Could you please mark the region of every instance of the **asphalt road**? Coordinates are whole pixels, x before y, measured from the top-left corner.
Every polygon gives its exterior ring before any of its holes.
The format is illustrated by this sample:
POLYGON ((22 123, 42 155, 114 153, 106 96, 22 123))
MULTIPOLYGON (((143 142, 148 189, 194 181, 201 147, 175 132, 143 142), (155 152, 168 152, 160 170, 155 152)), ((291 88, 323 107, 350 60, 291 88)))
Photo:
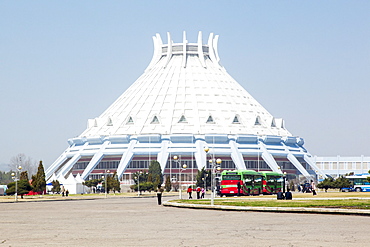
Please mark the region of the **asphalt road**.
POLYGON ((5 203, 0 203, 0 246, 169 246, 347 246, 370 246, 370 218, 362 216, 307 214, 271 213, 203 210, 158 206, 155 198, 130 198, 118 197, 114 198, 91 200, 75 200, 5 203))

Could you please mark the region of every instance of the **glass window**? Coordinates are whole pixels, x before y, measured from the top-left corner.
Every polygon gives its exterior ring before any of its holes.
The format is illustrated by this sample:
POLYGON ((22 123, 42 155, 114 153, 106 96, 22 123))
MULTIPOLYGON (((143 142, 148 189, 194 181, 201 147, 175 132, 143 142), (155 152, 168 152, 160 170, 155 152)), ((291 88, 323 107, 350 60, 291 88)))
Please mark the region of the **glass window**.
POLYGON ((261 125, 261 121, 259 116, 257 116, 255 121, 255 125, 261 125))
POLYGON ((241 176, 239 175, 223 175, 222 178, 224 180, 240 180, 241 178, 241 176))
POLYGON ((159 120, 158 120, 157 116, 154 116, 151 122, 151 124, 159 124, 159 120))
POLYGON ((187 123, 187 121, 184 115, 183 114, 178 122, 179 123, 187 123))
POLYGON ((239 116, 235 116, 232 123, 235 124, 236 124, 240 123, 238 117, 239 116))
POLYGON ((214 121, 212 117, 213 116, 209 116, 206 123, 214 123, 214 121))
POLYGON ((126 124, 133 124, 134 123, 132 117, 129 117, 129 118, 126 124))

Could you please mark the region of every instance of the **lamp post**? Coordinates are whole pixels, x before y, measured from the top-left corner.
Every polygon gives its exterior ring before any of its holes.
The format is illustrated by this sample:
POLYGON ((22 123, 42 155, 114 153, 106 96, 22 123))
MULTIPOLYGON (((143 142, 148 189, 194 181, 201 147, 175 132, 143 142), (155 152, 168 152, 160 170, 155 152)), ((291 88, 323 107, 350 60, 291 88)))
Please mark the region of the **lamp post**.
POLYGON ((283 175, 283 193, 285 193, 286 189, 286 172, 284 172, 283 175))
POLYGON ((17 182, 19 179, 19 173, 22 169, 21 165, 20 167, 19 165, 17 169, 16 168, 16 173, 13 172, 11 175, 13 180, 15 181, 15 202, 19 201, 18 200, 17 194, 18 190, 18 187, 17 182))
POLYGON ((207 186, 206 188, 206 180, 208 176, 208 174, 206 173, 204 173, 204 177, 202 179, 204 182, 204 188, 206 191, 207 186))
POLYGON ((184 164, 182 166, 183 169, 180 168, 179 181, 179 199, 182 199, 182 195, 181 184, 182 179, 181 181, 181 175, 182 171, 186 170, 187 166, 188 165, 184 164))
POLYGON ((282 192, 285 193, 285 184, 286 172, 283 172, 283 166, 278 166, 278 168, 282 174, 283 175, 282 179, 283 177, 282 184, 281 183, 282 186, 282 192))
POLYGON ((109 175, 110 171, 108 170, 106 170, 105 173, 105 198, 107 198, 107 194, 108 190, 107 185, 107 181, 108 177, 107 176, 107 172, 109 175))
POLYGON ((142 173, 142 171, 139 171, 138 174, 138 178, 137 176, 138 182, 138 198, 140 195, 140 176, 142 173))
POLYGON ((222 162, 222 160, 218 158, 219 159, 215 159, 214 155, 214 151, 212 155, 212 157, 209 153, 209 148, 205 146, 204 151, 211 156, 211 159, 209 161, 209 162, 212 166, 211 167, 211 205, 214 205, 214 196, 215 198, 214 191, 215 193, 214 186, 214 174, 217 169, 218 171, 221 169, 220 165, 222 162))
POLYGON ((179 179, 179 198, 182 199, 181 184, 181 174, 182 170, 185 170, 187 166, 184 164, 182 168, 181 165, 181 155, 177 156, 175 155, 173 158, 176 163, 177 163, 180 170, 179 175, 180 176, 179 179))

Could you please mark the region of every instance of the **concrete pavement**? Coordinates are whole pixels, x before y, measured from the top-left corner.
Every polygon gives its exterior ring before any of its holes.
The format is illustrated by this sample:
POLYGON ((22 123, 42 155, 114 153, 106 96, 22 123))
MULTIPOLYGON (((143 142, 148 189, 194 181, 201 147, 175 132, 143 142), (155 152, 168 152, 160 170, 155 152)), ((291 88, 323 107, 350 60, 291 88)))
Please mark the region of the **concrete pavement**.
POLYGON ((198 210, 193 209, 158 206, 155 197, 138 198, 111 197, 107 199, 85 200, 63 200, 10 203, 0 203, 0 224, 1 228, 0 241, 0 246, 347 246, 368 246, 370 239, 368 229, 370 218, 350 215, 298 214, 240 211, 198 210))

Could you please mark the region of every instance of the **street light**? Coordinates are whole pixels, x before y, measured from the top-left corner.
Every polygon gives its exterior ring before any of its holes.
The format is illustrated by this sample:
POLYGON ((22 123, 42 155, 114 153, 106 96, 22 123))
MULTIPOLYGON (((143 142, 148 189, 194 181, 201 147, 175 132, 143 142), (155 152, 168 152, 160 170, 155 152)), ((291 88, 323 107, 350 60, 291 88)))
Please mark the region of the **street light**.
POLYGON ((282 179, 283 177, 282 182, 282 192, 285 193, 285 184, 286 172, 283 172, 283 166, 280 167, 279 165, 278 168, 282 174, 283 175, 282 179))
POLYGON ((138 173, 138 178, 137 176, 138 182, 138 198, 140 195, 140 175, 144 172, 140 171, 138 173))
POLYGON ((215 198, 214 191, 215 193, 214 186, 215 188, 214 181, 214 175, 217 169, 217 171, 219 171, 221 170, 220 163, 221 165, 222 161, 220 158, 216 159, 215 160, 214 153, 213 151, 212 157, 209 153, 209 148, 205 146, 204 151, 207 153, 205 154, 209 154, 211 158, 209 161, 209 162, 212 166, 211 167, 211 205, 214 205, 214 196, 215 198))
POLYGON ((179 198, 182 199, 182 195, 181 184, 181 175, 182 171, 186 170, 187 166, 188 165, 184 164, 182 166, 183 169, 180 168, 180 172, 179 177, 180 175, 179 180, 179 198))
POLYGON ((176 163, 177 163, 180 170, 179 177, 180 175, 179 180, 179 199, 182 199, 181 182, 181 172, 187 168, 187 165, 185 164, 181 166, 181 155, 177 156, 175 155, 173 158, 176 163))
POLYGON ((206 179, 208 176, 208 175, 205 171, 204 176, 202 179, 204 182, 204 188, 206 191, 206 179))
POLYGON ((17 182, 19 179, 19 173, 22 169, 22 167, 20 166, 16 169, 16 173, 12 172, 14 173, 11 173, 12 178, 15 182, 15 202, 19 201, 18 200, 17 193, 18 187, 17 182))
MULTIPOLYGON (((107 191, 108 193, 107 185, 107 181, 108 177, 107 176, 107 172, 109 175, 110 171, 108 170, 106 170, 105 173, 105 198, 107 198, 107 191)), ((103 177, 104 179, 104 176, 103 177)))

